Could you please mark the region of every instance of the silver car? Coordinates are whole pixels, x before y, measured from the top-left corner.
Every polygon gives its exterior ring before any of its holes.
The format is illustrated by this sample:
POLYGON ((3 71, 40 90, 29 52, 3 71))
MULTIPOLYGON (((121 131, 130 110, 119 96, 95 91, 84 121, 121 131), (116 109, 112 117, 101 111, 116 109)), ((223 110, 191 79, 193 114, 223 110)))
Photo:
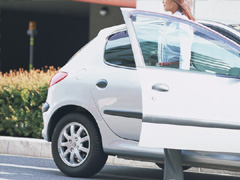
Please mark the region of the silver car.
MULTIPOLYGON (((239 111, 240 93, 240 48, 239 44, 200 24, 168 15, 134 10, 123 10, 124 17, 127 25, 120 25, 105 29, 99 32, 98 36, 75 54, 69 61, 52 79, 50 83, 46 103, 42 106, 44 123, 43 135, 46 140, 52 142, 52 152, 55 163, 62 172, 70 176, 79 177, 88 177, 97 173, 104 166, 108 155, 115 155, 123 158, 154 162, 160 165, 164 163, 163 149, 158 147, 145 147, 139 145, 141 131, 144 123, 150 124, 156 134, 156 138, 150 134, 149 139, 143 140, 158 145, 163 139, 167 141, 169 137, 157 131, 155 127, 160 127, 167 124, 171 126, 196 128, 196 134, 187 135, 183 132, 179 134, 180 140, 187 148, 182 151, 184 166, 204 167, 233 170, 240 170, 240 154, 238 141, 240 130, 239 111), (165 31, 168 23, 186 24, 192 27, 194 36, 191 46, 191 63, 189 71, 159 65, 158 58, 159 35, 165 31), (204 129, 209 133, 217 131, 224 132, 210 136, 198 134, 204 129)), ((168 43, 174 49, 179 49, 178 37, 173 34, 168 43)))

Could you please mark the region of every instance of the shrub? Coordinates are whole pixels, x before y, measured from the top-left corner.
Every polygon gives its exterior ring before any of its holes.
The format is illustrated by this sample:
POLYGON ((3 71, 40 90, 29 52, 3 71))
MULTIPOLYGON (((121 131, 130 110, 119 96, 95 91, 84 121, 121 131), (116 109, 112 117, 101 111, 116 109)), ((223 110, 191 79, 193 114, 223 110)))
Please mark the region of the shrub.
POLYGON ((40 138, 42 137, 41 132, 43 125, 41 106, 45 102, 47 94, 48 84, 51 78, 57 71, 55 68, 51 67, 44 70, 32 70, 29 72, 21 69, 18 71, 11 71, 8 73, 2 74, 0 71, 0 134, 3 135, 40 138))

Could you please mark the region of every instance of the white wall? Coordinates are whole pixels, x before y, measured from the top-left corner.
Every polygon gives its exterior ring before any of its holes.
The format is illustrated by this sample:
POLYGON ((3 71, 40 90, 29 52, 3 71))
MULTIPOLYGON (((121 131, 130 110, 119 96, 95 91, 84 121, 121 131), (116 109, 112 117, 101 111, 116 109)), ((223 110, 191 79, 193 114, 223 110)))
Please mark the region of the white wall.
MULTIPOLYGON (((231 23, 236 23, 240 24, 240 0, 193 0, 195 4, 194 5, 193 12, 196 19, 215 20, 215 21, 231 23)), ((164 12, 163 7, 162 0, 137 0, 137 9, 153 11, 158 12, 164 12)))
POLYGON ((163 12, 163 7, 162 0, 137 0, 137 9, 144 10, 152 11, 157 12, 163 12))
POLYGON ((214 20, 222 22, 236 23, 240 23, 240 0, 195 0, 195 15, 196 19, 207 19, 214 20))

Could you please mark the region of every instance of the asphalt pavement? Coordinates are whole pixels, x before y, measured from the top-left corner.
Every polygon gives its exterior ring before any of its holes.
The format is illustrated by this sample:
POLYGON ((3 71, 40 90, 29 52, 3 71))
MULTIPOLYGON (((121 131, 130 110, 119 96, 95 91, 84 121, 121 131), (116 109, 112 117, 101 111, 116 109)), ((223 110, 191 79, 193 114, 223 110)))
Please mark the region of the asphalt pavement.
MULTIPOLYGON (((51 143, 46 141, 42 139, 26 138, 12 137, 4 136, 0 136, 0 155, 11 155, 24 156, 38 158, 52 159, 51 147, 51 143)), ((115 156, 109 156, 106 164, 109 165, 118 166, 129 167, 144 168, 159 169, 159 167, 155 164, 156 163, 122 159, 115 156)), ((232 176, 239 177, 240 179, 240 173, 238 172, 229 171, 217 170, 201 168, 195 168, 193 167, 186 171, 186 172, 193 173, 197 173, 214 174, 232 176)))
MULTIPOLYGON (((91 179, 92 180, 163 180, 163 172, 161 169, 151 168, 134 167, 124 166, 119 166, 106 164, 100 172, 93 176, 89 178, 74 178, 67 176, 60 172, 60 171, 56 166, 53 159, 45 158, 39 158, 23 156, 5 155, 0 155, 0 179, 3 180, 36 180, 45 179, 52 180, 50 179, 56 180, 54 179, 60 180, 64 179, 65 180, 70 180, 74 179, 83 180, 91 179)), ((185 180, 239 180, 239 177, 230 176, 222 175, 210 174, 195 172, 184 172, 185 180)))

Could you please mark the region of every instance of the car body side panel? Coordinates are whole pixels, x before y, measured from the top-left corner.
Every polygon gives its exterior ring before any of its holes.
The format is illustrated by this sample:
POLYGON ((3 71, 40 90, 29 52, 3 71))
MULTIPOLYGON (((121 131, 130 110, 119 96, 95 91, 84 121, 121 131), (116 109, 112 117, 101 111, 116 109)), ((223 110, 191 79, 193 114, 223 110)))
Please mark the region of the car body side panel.
POLYGON ((120 137, 127 139, 135 140, 139 140, 140 130, 141 132, 141 119, 135 118, 129 118, 117 116, 113 116, 109 114, 104 113, 104 111, 114 110, 121 111, 141 112, 141 90, 137 72, 135 68, 117 67, 106 63, 104 59, 104 55, 105 45, 107 40, 107 36, 100 36, 98 41, 102 42, 98 48, 102 50, 97 55, 91 67, 92 74, 89 78, 89 82, 92 96, 99 111, 99 112, 108 125, 112 130, 115 133, 120 137), (107 85, 105 88, 99 88, 96 84, 101 81, 106 81, 107 85))
POLYGON ((96 45, 98 41, 92 41, 82 50, 75 54, 73 58, 63 67, 58 71, 67 72, 68 76, 62 81, 49 88, 46 102, 51 106, 48 111, 43 113, 44 125, 43 133, 45 140, 49 140, 50 138, 48 134, 49 122, 56 111, 61 108, 65 106, 69 106, 71 105, 78 106, 85 109, 91 113, 97 121, 97 123, 101 121, 105 124, 98 112, 95 106, 93 106, 94 103, 91 95, 88 83, 89 74, 92 73, 89 71, 91 62, 94 58, 94 54, 90 52, 96 45))

